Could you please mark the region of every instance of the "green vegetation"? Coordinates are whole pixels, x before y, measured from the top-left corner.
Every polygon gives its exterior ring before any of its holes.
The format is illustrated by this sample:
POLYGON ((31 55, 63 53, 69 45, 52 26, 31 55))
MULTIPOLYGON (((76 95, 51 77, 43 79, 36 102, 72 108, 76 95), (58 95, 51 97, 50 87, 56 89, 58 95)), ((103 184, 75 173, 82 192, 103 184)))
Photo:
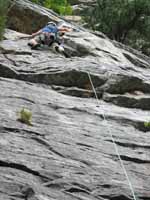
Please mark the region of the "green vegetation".
POLYGON ((98 30, 106 34, 110 38, 131 46, 140 50, 144 53, 150 55, 150 4, 150 0, 97 0, 96 6, 87 10, 85 15, 84 16, 84 20, 88 23, 88 27, 93 29, 94 30, 98 30))
POLYGON ((149 126, 150 128, 150 122, 144 122, 144 127, 148 128, 149 126))
POLYGON ((66 14, 70 15, 72 13, 72 9, 71 7, 67 2, 67 0, 45 0, 45 7, 49 8, 62 15, 66 15, 66 14))
POLYGON ((32 112, 29 110, 24 108, 20 110, 22 111, 19 112, 19 119, 18 120, 22 122, 27 124, 28 125, 33 125, 31 124, 32 116, 32 112))
POLYGON ((47 8, 49 8, 53 10, 59 14, 62 15, 71 15, 72 13, 72 9, 70 5, 67 1, 68 0, 42 0, 44 1, 38 0, 31 0, 32 2, 45 6, 47 8))
POLYGON ((7 0, 0 0, 0 40, 4 39, 3 38, 3 34, 4 34, 5 27, 7 16, 9 1, 7 0))

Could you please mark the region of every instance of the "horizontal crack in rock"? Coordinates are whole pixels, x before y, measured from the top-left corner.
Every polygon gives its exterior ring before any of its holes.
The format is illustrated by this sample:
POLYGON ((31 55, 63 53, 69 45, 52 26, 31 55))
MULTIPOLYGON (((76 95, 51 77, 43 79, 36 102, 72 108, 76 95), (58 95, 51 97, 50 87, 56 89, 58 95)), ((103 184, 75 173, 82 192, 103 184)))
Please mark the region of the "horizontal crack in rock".
POLYGON ((120 156, 122 160, 134 162, 139 164, 150 163, 150 160, 144 160, 137 158, 135 158, 123 155, 120 155, 120 156))
POLYGON ((66 192, 73 193, 77 193, 81 192, 89 194, 90 192, 86 190, 79 187, 73 187, 73 186, 70 188, 65 190, 66 192))
POLYGON ((7 162, 0 160, 0 167, 4 167, 17 169, 31 174, 42 178, 47 178, 47 177, 42 175, 37 171, 31 169, 24 165, 16 163, 11 162, 7 162))
MULTIPOLYGON (((150 149, 150 145, 139 144, 131 143, 124 143, 119 141, 115 141, 115 143, 121 146, 125 147, 138 148, 146 149, 150 149)), ((112 142, 113 141, 108 139, 104 141, 112 142)))

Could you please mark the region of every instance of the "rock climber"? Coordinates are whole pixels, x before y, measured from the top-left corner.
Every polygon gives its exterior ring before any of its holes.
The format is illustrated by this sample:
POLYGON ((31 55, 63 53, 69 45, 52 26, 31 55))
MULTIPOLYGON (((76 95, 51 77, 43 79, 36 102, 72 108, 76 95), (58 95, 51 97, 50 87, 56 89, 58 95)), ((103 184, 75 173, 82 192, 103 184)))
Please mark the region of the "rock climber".
POLYGON ((60 25, 59 26, 59 22, 57 26, 54 22, 48 22, 46 26, 38 31, 32 34, 31 37, 32 38, 28 43, 29 46, 31 46, 31 49, 36 49, 42 45, 52 46, 50 45, 55 44, 54 46, 56 51, 64 51, 63 46, 63 41, 64 43, 63 37, 65 33, 65 32, 69 32, 73 30, 72 29, 71 27, 68 27, 62 24, 60 25))

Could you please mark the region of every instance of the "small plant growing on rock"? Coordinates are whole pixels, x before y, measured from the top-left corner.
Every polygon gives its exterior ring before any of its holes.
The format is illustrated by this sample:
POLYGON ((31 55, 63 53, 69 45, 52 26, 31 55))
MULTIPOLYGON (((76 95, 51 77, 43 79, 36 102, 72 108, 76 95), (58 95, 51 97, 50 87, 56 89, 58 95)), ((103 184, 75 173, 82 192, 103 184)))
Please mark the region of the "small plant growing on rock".
POLYGON ((148 128, 149 126, 150 128, 150 121, 146 122, 144 122, 144 127, 148 128))
POLYGON ((19 121, 28 125, 32 125, 31 120, 32 122, 32 112, 28 109, 24 108, 23 107, 19 113, 18 112, 19 116, 19 120, 18 118, 19 121))

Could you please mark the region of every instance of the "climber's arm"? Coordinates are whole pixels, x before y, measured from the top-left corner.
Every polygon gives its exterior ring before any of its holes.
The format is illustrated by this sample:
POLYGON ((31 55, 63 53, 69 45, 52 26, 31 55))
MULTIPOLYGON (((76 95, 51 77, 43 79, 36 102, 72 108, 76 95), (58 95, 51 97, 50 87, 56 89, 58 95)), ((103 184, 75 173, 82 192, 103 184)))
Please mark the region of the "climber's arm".
POLYGON ((42 30, 40 30, 36 32, 31 34, 31 35, 20 36, 16 39, 30 39, 31 37, 31 39, 37 35, 38 35, 42 33, 42 30))
POLYGON ((74 29, 70 28, 62 27, 63 28, 58 28, 59 31, 64 32, 70 32, 74 29))
POLYGON ((42 33, 42 29, 40 29, 40 30, 34 33, 33 32, 31 36, 32 38, 42 33))

